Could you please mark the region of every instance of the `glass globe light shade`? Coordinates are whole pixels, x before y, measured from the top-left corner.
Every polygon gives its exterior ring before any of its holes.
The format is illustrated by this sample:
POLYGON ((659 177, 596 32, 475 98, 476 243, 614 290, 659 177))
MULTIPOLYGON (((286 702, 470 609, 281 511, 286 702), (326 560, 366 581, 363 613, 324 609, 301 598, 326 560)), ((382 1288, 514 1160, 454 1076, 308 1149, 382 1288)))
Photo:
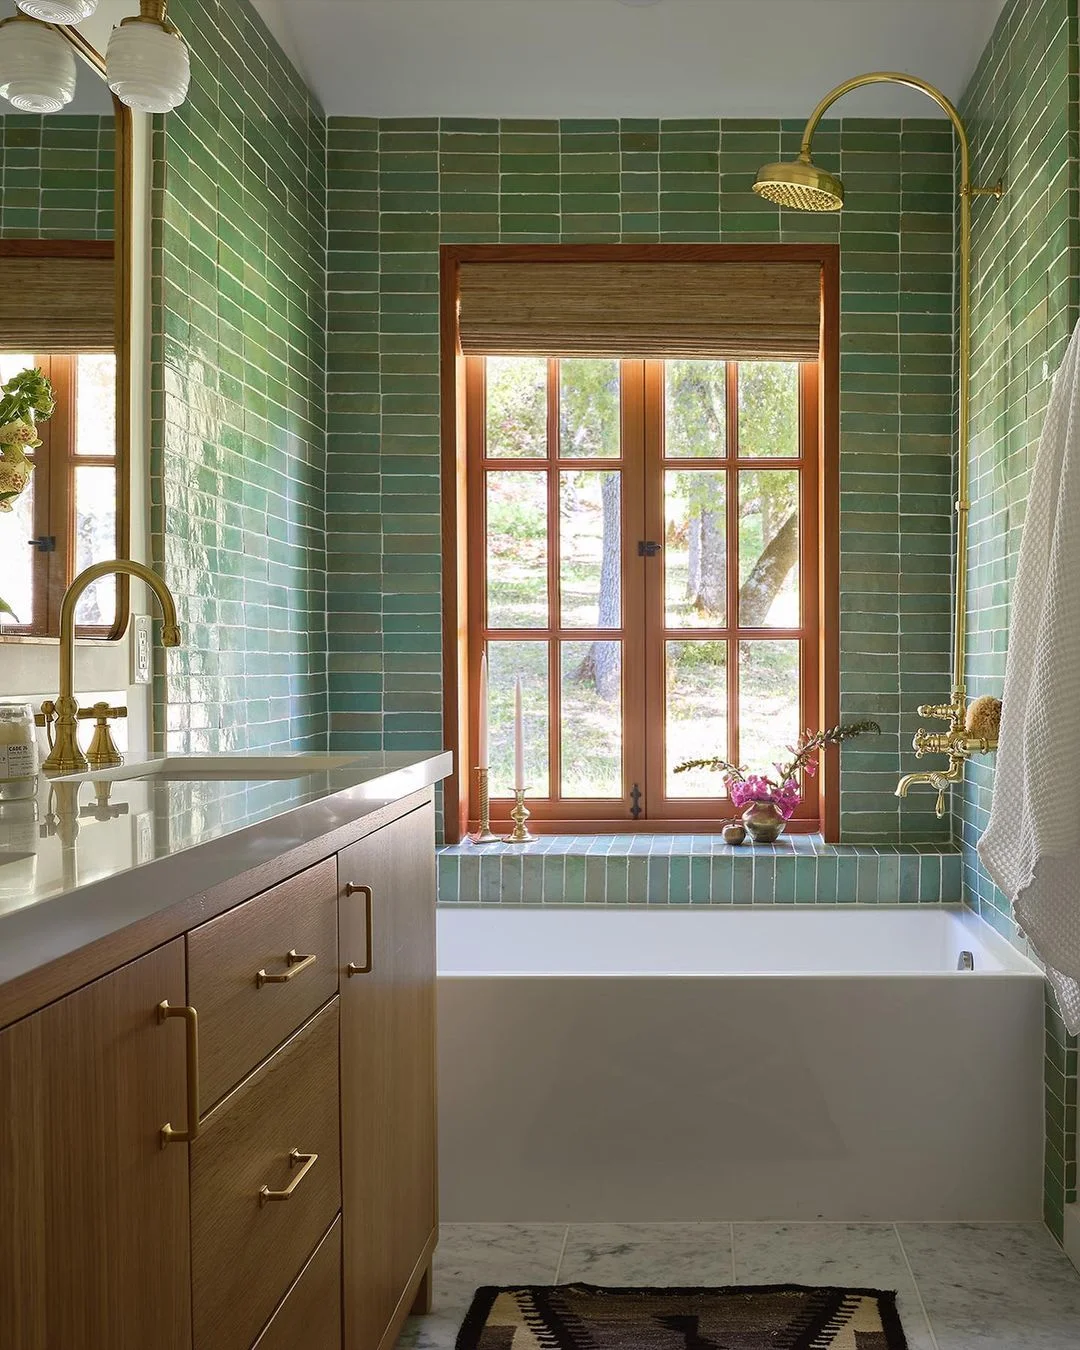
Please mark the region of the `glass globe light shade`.
POLYGON ((61 24, 77 24, 92 16, 97 8, 98 0, 17 0, 18 7, 29 16, 48 23, 61 24))
POLYGON ((57 112, 73 100, 76 81, 76 64, 73 50, 60 34, 36 22, 16 17, 0 25, 0 94, 21 112, 41 114, 57 112))
POLYGON ((170 111, 185 101, 190 81, 190 60, 188 49, 178 35, 152 21, 136 20, 125 22, 113 30, 106 52, 107 82, 111 91, 124 103, 139 112, 162 113, 170 111))

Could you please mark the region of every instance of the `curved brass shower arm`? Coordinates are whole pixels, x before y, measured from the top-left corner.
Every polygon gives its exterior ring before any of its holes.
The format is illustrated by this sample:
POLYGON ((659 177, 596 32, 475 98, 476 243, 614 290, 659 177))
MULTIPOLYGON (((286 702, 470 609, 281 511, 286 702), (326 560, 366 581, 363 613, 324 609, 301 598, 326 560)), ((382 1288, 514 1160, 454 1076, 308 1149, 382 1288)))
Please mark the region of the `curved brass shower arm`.
POLYGON ((858 88, 877 83, 895 83, 923 92, 948 115, 956 133, 961 153, 960 178, 960 193, 964 195, 972 191, 970 180, 970 149, 967 134, 957 109, 948 97, 933 85, 917 77, 901 72, 880 71, 868 73, 848 79, 826 94, 811 114, 804 129, 800 153, 800 159, 809 160, 812 139, 819 123, 831 105, 846 94, 858 88))

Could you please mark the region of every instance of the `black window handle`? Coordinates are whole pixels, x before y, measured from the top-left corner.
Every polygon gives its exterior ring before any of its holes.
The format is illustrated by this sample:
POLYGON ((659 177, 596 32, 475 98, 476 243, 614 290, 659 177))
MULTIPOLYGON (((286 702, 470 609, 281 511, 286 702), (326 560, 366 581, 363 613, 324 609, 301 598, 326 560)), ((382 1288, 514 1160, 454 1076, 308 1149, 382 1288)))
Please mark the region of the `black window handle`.
POLYGON ((637 545, 638 556, 643 557, 653 557, 660 553, 661 549, 660 543, 653 541, 639 541, 637 545))

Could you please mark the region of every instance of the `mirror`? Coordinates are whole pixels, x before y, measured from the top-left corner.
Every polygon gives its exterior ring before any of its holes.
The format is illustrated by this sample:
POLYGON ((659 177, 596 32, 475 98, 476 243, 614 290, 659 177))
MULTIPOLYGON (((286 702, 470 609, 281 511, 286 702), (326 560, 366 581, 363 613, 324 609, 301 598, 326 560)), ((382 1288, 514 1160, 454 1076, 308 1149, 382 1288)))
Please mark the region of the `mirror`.
MULTIPOLYGON (((78 29, 59 29, 80 55, 75 97, 61 112, 44 115, 22 113, 0 98, 0 387, 26 368, 39 368, 53 386, 56 411, 36 429, 40 444, 27 453, 35 466, 21 494, 0 500, 0 598, 13 612, 0 612, 0 641, 55 639, 63 593, 73 577, 93 562, 129 555, 127 488, 129 441, 130 175, 131 113, 107 91, 100 56, 78 29)), ((80 638, 117 639, 127 625, 127 584, 108 576, 85 591, 76 614, 80 638)), ((16 14, 15 0, 0 0, 0 20, 16 14)))

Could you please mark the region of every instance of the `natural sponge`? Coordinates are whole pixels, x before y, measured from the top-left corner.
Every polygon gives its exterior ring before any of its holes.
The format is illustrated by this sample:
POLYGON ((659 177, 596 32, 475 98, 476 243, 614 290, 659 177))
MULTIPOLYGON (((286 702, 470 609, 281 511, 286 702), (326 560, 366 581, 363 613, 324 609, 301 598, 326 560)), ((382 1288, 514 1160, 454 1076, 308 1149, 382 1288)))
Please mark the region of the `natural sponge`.
POLYGON ((965 728, 969 736, 990 741, 996 741, 999 733, 1002 703, 1000 699, 985 694, 975 699, 968 705, 965 721, 965 728))

